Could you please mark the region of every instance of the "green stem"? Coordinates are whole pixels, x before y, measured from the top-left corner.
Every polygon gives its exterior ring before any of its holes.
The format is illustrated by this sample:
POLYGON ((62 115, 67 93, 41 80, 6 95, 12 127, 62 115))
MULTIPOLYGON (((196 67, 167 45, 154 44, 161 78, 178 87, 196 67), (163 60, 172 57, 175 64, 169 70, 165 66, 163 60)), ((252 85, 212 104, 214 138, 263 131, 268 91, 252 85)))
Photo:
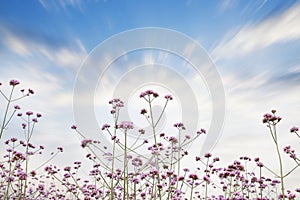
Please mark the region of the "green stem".
POLYGON ((275 123, 273 126, 274 133, 274 137, 276 140, 275 142, 277 154, 278 156, 280 168, 280 172, 281 186, 281 190, 283 198, 283 200, 285 200, 284 182, 283 166, 282 161, 282 160, 279 148, 276 129, 275 123))
MULTIPOLYGON (((153 135, 155 145, 157 148, 157 143, 156 132, 155 127, 153 114, 151 101, 150 99, 150 95, 148 99, 149 105, 150 114, 151 124, 153 135)), ((155 162, 157 170, 159 171, 158 155, 156 153, 155 158, 155 162)), ((161 190, 158 190, 159 199, 161 200, 161 190)), ((160 184, 160 174, 158 174, 158 184, 160 184)))
POLYGON ((0 133, 0 140, 2 137, 2 135, 6 126, 6 120, 9 108, 11 102, 12 96, 14 90, 14 86, 13 86, 10 94, 8 99, 7 100, 7 105, 4 113, 4 117, 1 128, 0 133))
POLYGON ((194 184, 193 186, 194 182, 195 181, 193 181, 190 194, 190 200, 194 199, 193 198, 193 194, 194 184))

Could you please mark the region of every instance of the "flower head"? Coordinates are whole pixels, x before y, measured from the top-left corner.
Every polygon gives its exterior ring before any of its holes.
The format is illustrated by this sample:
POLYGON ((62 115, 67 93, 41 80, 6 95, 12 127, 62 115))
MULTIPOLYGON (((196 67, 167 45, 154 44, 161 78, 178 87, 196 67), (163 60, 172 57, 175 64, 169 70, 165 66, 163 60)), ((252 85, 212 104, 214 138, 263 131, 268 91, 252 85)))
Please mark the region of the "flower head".
POLYGON ((299 128, 297 127, 292 127, 290 130, 291 133, 298 132, 299 130, 299 128))
POLYGON ((12 80, 8 83, 12 86, 15 86, 21 83, 17 80, 12 80))
POLYGON ((144 107, 140 112, 140 114, 144 114, 143 115, 147 113, 147 111, 144 107))
POLYGON ((206 130, 204 129, 200 129, 200 131, 197 131, 197 135, 206 134, 206 130))
POLYGON ((101 130, 105 130, 111 127, 110 126, 109 124, 104 124, 101 129, 101 130))
POLYGON ((170 95, 165 95, 165 99, 169 100, 173 100, 173 97, 170 95))
POLYGON ((282 120, 282 118, 275 115, 275 112, 277 111, 273 110, 271 111, 272 113, 273 114, 267 113, 263 115, 263 119, 262 122, 265 123, 273 123, 274 125, 278 123, 282 120))
POLYGON ((20 106, 16 105, 14 107, 15 110, 19 110, 20 108, 20 106))
POLYGON ((184 130, 185 130, 185 128, 184 124, 180 122, 181 123, 175 123, 173 126, 179 129, 184 130))
POLYGON ((27 115, 29 116, 33 114, 33 112, 31 111, 27 111, 26 114, 27 115))
POLYGON ((76 130, 77 128, 77 126, 76 125, 72 125, 71 128, 72 129, 76 130))
POLYGON ((30 89, 28 89, 28 93, 30 94, 34 94, 34 90, 30 89))
POLYGON ((123 123, 122 121, 120 125, 118 125, 118 128, 125 129, 133 129, 134 127, 133 122, 127 121, 123 121, 123 123))
POLYGON ((155 92, 151 90, 147 90, 145 91, 140 94, 140 98, 144 98, 146 96, 151 96, 151 95, 155 98, 157 98, 159 96, 158 93, 155 92))

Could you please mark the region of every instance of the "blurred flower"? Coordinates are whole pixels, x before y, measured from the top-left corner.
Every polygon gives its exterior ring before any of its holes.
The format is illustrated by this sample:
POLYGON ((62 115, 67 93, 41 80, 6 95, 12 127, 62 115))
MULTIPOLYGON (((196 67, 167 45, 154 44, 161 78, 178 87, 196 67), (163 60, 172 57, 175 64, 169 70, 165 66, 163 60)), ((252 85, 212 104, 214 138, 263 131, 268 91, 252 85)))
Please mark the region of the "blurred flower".
POLYGON ((8 83, 12 86, 15 86, 21 83, 17 80, 12 80, 8 83))
POLYGON ((173 97, 170 95, 165 95, 165 99, 169 100, 173 100, 173 97))
POLYGON ((123 121, 123 123, 122 121, 120 125, 118 125, 118 128, 125 129, 133 129, 134 127, 133 122, 127 121, 123 121))
POLYGON ((31 111, 27 111, 26 114, 27 115, 29 116, 33 114, 33 112, 31 111))
POLYGON ((75 129, 73 130, 77 129, 77 126, 76 125, 72 125, 71 128, 71 129, 75 129))
POLYGON ((297 127, 292 127, 290 130, 291 134, 292 133, 299 131, 299 128, 297 127))

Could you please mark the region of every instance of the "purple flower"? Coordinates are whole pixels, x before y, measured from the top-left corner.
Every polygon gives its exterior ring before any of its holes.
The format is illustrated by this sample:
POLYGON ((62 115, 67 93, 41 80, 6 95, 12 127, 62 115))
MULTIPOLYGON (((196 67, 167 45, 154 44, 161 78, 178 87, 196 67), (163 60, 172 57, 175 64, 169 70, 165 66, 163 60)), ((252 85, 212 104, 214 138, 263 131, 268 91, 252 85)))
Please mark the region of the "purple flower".
POLYGON ((110 125, 109 124, 105 124, 102 126, 102 130, 104 130, 110 128, 110 125))
POLYGON ((145 134, 145 130, 144 129, 140 129, 137 131, 141 134, 145 134))
POLYGON ((36 123, 38 122, 37 118, 33 118, 32 120, 35 124, 36 123))
POLYGON ((194 180, 200 179, 199 178, 197 174, 190 174, 189 177, 190 178, 194 180))
POLYGON ((57 149, 61 152, 63 152, 63 148, 61 147, 57 147, 57 149))
POLYGON ((292 133, 299 131, 299 128, 297 127, 292 127, 290 130, 291 134, 292 133))
POLYGON ((165 95, 165 99, 169 100, 173 100, 173 97, 170 95, 165 95))
POLYGON ((42 114, 38 113, 35 115, 39 118, 42 117, 42 114))
POLYGON ((92 141, 91 139, 86 139, 81 142, 81 147, 84 148, 89 144, 93 142, 92 141))
POLYGON ((203 179, 205 181, 208 183, 210 183, 210 179, 209 176, 204 176, 203 179))
POLYGON ((33 112, 31 111, 27 111, 26 114, 27 115, 29 116, 33 114, 33 112))
POLYGON ((142 162, 141 158, 137 157, 138 158, 134 158, 132 161, 132 165, 136 167, 142 166, 143 162, 142 162))
POLYGON ((143 115, 147 113, 147 110, 145 108, 141 110, 140 113, 140 114, 144 114, 143 115))
POLYGON ((67 172, 71 171, 71 167, 68 166, 64 168, 64 171, 69 171, 67 172))
POLYGON ((17 80, 12 80, 8 83, 12 86, 15 86, 21 83, 17 80))
POLYGON ((211 153, 207 153, 203 156, 206 158, 208 158, 212 156, 212 154, 211 153))
POLYGON ((220 158, 219 157, 215 157, 213 160, 213 162, 215 162, 220 161, 220 158))
POLYGON ((123 123, 122 121, 120 125, 118 125, 118 128, 125 129, 133 129, 134 127, 133 122, 127 121, 123 121, 123 123))
POLYGON ((206 130, 204 129, 200 129, 200 131, 197 131, 197 135, 206 134, 206 130))
POLYGON ((14 181, 14 177, 12 176, 10 176, 7 178, 7 182, 13 182, 14 181))
POLYGON ((154 98, 157 98, 159 96, 158 93, 155 92, 151 90, 146 90, 146 91, 141 93, 140 96, 140 98, 145 98, 143 97, 153 95, 154 98))
POLYGON ((72 125, 71 128, 72 129, 76 130, 77 128, 77 126, 76 125, 72 125))
POLYGON ((177 138, 172 136, 169 138, 169 141, 173 144, 177 144, 178 142, 177 138))
POLYGON ((184 124, 180 122, 181 123, 175 123, 173 126, 179 129, 185 130, 185 128, 184 124))
POLYGON ((20 106, 16 105, 14 107, 15 110, 19 110, 20 108, 20 106))
POLYGON ((26 127, 26 124, 24 123, 21 124, 23 129, 27 128, 26 127))
POLYGON ((28 89, 29 94, 34 94, 34 91, 32 89, 28 89))
POLYGON ((268 123, 273 122, 275 124, 279 123, 282 119, 283 118, 275 116, 275 112, 277 111, 273 110, 271 111, 272 113, 273 114, 267 113, 263 115, 263 119, 262 122, 264 123, 268 123))
POLYGON ((259 167, 263 167, 264 166, 263 163, 259 162, 257 162, 257 166, 259 167))

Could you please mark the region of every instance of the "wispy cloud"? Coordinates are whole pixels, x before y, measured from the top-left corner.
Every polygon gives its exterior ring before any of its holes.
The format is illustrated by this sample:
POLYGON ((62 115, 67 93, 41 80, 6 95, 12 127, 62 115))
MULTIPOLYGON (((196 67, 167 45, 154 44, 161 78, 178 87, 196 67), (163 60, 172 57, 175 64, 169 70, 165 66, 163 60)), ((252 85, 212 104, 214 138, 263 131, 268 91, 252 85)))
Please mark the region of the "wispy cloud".
POLYGON ((225 0, 220 2, 222 3, 219 5, 219 9, 222 13, 223 12, 227 10, 231 10, 230 9, 235 7, 238 3, 238 1, 234 0, 225 0))
POLYGON ((250 53, 270 46, 276 44, 284 42, 288 42, 300 39, 300 11, 300 3, 293 6, 284 12, 276 16, 266 19, 258 24, 254 25, 249 24, 244 26, 240 30, 233 34, 232 33, 226 36, 220 43, 212 52, 213 57, 217 60, 223 58, 228 59, 239 56, 243 56, 250 53))
POLYGON ((42 6, 43 7, 48 10, 55 9, 62 9, 66 10, 68 8, 66 7, 70 7, 79 8, 81 11, 82 9, 82 5, 83 1, 81 0, 55 0, 51 1, 43 0, 39 0, 39 2, 42 6))
POLYGON ((47 41, 47 38, 42 39, 40 38, 35 38, 34 36, 22 35, 20 30, 16 32, 9 29, 3 26, 0 26, 0 33, 1 37, 0 42, 4 47, 12 52, 17 55, 24 58, 25 57, 37 58, 38 57, 43 59, 47 59, 48 62, 55 63, 56 66, 68 67, 70 68, 77 69, 80 65, 83 60, 87 55, 87 53, 83 45, 80 40, 76 39, 74 40, 73 44, 64 45, 60 44, 55 45, 50 42, 52 41, 47 41))

